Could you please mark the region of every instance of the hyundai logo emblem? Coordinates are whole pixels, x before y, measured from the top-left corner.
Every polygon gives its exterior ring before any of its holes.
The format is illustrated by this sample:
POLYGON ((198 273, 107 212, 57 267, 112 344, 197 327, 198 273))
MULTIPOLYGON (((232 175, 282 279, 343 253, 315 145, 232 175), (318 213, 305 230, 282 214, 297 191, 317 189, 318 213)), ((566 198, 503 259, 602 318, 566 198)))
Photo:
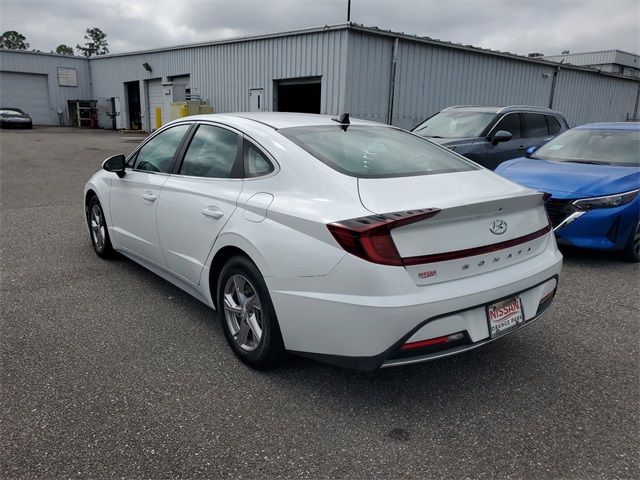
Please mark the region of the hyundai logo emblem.
POLYGON ((499 219, 492 222, 491 223, 489 229, 493 234, 500 235, 506 232, 507 230, 507 223, 503 220, 499 219))

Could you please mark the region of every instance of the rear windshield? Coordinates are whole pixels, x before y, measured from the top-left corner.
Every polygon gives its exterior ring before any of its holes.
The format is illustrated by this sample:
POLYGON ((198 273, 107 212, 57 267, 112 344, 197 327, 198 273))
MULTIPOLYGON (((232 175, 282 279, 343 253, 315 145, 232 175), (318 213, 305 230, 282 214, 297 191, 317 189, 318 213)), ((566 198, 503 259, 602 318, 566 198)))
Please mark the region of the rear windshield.
POLYGON ((532 158, 557 161, 595 163, 597 164, 640 167, 640 131, 635 130, 573 129, 565 132, 552 140, 536 151, 532 158))
POLYGON ((478 169, 474 164, 426 140, 401 130, 382 126, 368 126, 358 125, 350 126, 345 130, 339 125, 324 125, 322 126, 296 127, 277 130, 282 134, 312 155, 336 170, 348 175, 366 178, 377 178, 409 176, 464 171, 478 169))
POLYGON ((453 110, 449 110, 438 113, 413 129, 412 132, 420 136, 440 138, 454 138, 479 137, 495 116, 496 113, 453 110))

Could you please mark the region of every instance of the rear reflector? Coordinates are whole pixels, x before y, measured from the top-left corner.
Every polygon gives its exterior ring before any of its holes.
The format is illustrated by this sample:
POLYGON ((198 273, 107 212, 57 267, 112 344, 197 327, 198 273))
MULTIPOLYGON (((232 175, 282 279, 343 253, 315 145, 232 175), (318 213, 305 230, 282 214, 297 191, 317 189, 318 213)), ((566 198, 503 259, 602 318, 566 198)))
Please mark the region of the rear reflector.
POLYGON ((356 256, 374 263, 393 266, 403 266, 404 262, 397 250, 390 233, 392 229, 421 221, 433 217, 441 211, 432 208, 390 213, 382 215, 375 215, 333 223, 326 226, 330 232, 343 249, 356 256))
POLYGON ((549 301, 554 297, 556 292, 556 288, 553 289, 553 290, 540 300, 539 304, 543 304, 548 302, 549 301))
POLYGON ((458 333, 450 335, 419 341, 407 343, 401 346, 401 350, 410 350, 422 348, 446 343, 459 340, 464 337, 464 333, 458 333))

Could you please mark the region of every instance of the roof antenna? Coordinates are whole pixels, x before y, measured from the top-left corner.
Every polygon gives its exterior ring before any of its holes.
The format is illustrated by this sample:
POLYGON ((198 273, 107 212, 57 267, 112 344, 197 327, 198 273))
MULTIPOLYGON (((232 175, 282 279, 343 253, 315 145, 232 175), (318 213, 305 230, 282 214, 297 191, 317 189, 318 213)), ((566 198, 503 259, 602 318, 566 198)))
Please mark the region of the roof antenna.
POLYGON ((343 130, 346 131, 350 124, 349 115, 349 113, 343 113, 338 117, 333 117, 332 120, 340 124, 343 130))

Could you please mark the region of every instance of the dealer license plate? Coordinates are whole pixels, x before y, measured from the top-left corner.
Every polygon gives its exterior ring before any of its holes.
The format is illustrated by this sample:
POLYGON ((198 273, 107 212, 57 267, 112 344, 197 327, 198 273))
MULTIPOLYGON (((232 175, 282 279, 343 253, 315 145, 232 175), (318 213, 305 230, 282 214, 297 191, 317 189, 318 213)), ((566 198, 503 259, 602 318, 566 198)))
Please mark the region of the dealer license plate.
POLYGON ((490 337, 494 338, 506 333, 512 329, 516 328, 524 323, 524 315, 522 307, 522 303, 519 296, 487 306, 487 315, 490 337))

